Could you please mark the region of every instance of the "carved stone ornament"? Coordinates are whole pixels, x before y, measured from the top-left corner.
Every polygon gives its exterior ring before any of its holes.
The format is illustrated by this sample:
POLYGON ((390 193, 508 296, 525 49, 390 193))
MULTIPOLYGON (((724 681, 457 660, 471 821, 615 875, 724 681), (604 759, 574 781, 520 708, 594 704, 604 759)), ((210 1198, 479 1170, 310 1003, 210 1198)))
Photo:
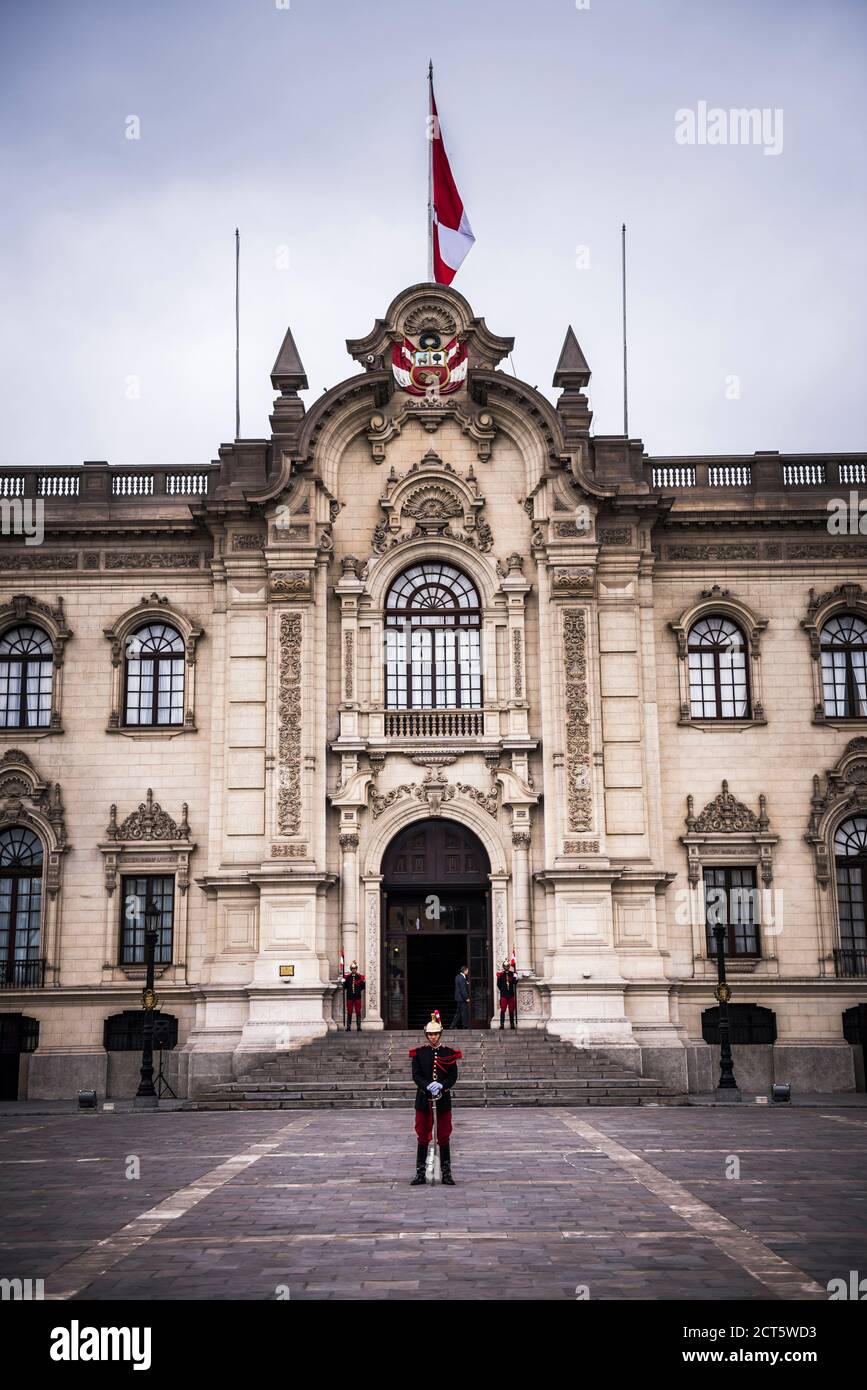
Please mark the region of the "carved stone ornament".
POLYGON ((303 843, 281 844, 276 843, 271 845, 271 857, 278 858, 299 858, 303 859, 308 857, 308 849, 307 845, 303 843))
POLYGON ((567 796, 569 829, 574 832, 589 831, 593 824, 592 796, 589 771, 590 757, 590 735, 587 678, 587 617, 584 609, 565 609, 563 616, 563 647, 565 675, 566 739, 566 758, 567 796))
POLYGON ((687 799, 688 812, 686 821, 689 831, 727 833, 743 831, 766 831, 769 825, 766 809, 766 797, 762 794, 759 798, 760 812, 758 816, 742 802, 736 800, 729 790, 729 783, 723 779, 721 792, 707 804, 698 817, 693 815, 694 799, 690 794, 687 799))
POLYGON ((300 613, 282 613, 280 618, 279 641, 278 754, 278 782, 277 813, 278 833, 288 836, 297 834, 301 827, 301 751, 302 673, 302 617, 300 613))
POLYGON ((723 779, 720 793, 706 805, 697 817, 694 813, 694 799, 692 795, 687 796, 686 834, 680 838, 687 849, 689 882, 695 885, 701 880, 703 862, 721 858, 733 864, 760 864, 763 884, 770 885, 773 880, 772 850, 779 838, 771 834, 765 794, 759 794, 759 814, 731 795, 727 781, 723 779))
POLYGON ((41 779, 29 757, 19 749, 8 749, 0 759, 0 830, 13 825, 23 825, 38 835, 44 846, 45 884, 49 897, 54 900, 60 887, 62 855, 69 849, 59 783, 49 784, 41 779))
POLYGON ((420 537, 443 537, 460 541, 485 554, 493 546, 493 534, 483 516, 484 498, 480 493, 472 465, 465 478, 433 451, 429 451, 399 478, 393 467, 387 477, 385 494, 379 500, 385 516, 374 529, 371 544, 375 553, 383 554, 397 546, 420 537), (462 529, 456 530, 449 525, 459 520, 462 529), (409 521, 415 523, 409 531, 405 528, 409 521))
POLYGON ((833 832, 842 821, 852 816, 867 814, 867 737, 860 736, 850 741, 834 768, 827 772, 824 787, 819 776, 814 775, 809 824, 805 839, 813 848, 816 877, 822 888, 827 887, 833 873, 833 832))
POLYGON ((407 419, 417 420, 426 433, 434 434, 446 420, 454 420, 463 434, 469 436, 476 445, 477 456, 480 462, 487 462, 491 456, 492 443, 496 433, 493 416, 483 409, 474 415, 446 396, 433 395, 408 399, 390 416, 377 412, 371 416, 367 435, 374 463, 381 463, 385 460, 388 442, 399 436, 407 419))
POLYGON ((421 783, 401 784, 381 795, 372 784, 369 790, 372 818, 377 819, 396 802, 410 795, 427 804, 431 816, 440 816, 442 804, 453 799, 458 792, 472 800, 494 818, 498 814, 499 789, 495 782, 488 794, 469 784, 462 783, 450 784, 445 776, 431 760, 426 776, 421 783))
POLYGON ((272 572, 270 576, 270 594, 272 599, 297 601, 312 598, 312 587, 310 571, 286 571, 272 572))
POLYGON ((105 833, 108 840, 126 842, 151 841, 174 841, 189 840, 188 805, 183 802, 181 821, 177 822, 155 802, 152 789, 148 787, 145 802, 139 804, 138 808, 118 824, 116 803, 111 805, 109 823, 105 833))
POLYGON ((594 589, 594 570, 588 567, 570 566, 566 567, 558 566, 552 571, 551 586, 552 594, 556 597, 582 597, 592 594, 594 589))

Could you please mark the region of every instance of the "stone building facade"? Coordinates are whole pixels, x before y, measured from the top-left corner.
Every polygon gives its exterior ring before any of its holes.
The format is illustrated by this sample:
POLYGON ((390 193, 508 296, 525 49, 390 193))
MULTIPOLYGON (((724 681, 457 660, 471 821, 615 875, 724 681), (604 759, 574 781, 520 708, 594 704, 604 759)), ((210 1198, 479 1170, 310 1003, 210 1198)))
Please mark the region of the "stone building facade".
POLYGON ((159 911, 158 997, 178 1029, 165 1071, 181 1096, 341 1025, 339 962, 357 960, 367 979, 364 1029, 417 1025, 435 1000, 448 1016, 455 963, 470 963, 475 1024, 496 1023, 495 970, 514 951, 520 976, 519 1027, 546 1030, 692 1092, 713 1087, 716 964, 707 914, 725 922, 740 1083, 761 1090, 774 1076, 825 1091, 859 1083, 859 1051, 847 1040, 843 1014, 867 999, 862 877, 867 871, 867 535, 829 531, 829 503, 867 485, 867 455, 649 458, 640 440, 591 434, 587 362, 570 328, 555 370, 556 405, 505 369, 513 340, 495 335, 455 290, 423 283, 401 292, 366 337, 346 344, 358 370, 305 408, 306 376, 290 331, 275 362, 271 437, 225 444, 210 467, 0 469, 0 1003, 6 1095, 64 1096, 89 1083, 108 1095, 132 1094, 138 1059, 132 1047, 144 973, 142 910, 159 911), (38 512, 45 535, 26 534, 38 512))

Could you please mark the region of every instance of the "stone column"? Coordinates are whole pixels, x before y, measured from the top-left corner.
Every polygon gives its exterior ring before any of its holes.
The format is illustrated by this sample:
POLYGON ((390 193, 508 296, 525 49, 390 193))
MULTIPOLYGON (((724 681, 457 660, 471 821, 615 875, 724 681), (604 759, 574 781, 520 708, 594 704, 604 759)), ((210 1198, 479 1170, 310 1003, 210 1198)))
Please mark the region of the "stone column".
POLYGON ((347 967, 353 960, 358 961, 358 883, 357 854, 359 839, 356 833, 341 833, 339 839, 341 854, 341 949, 347 967))
POLYGON ((531 836, 526 830, 512 833, 513 857, 513 878, 515 947, 519 971, 534 970, 531 918, 529 850, 531 842, 531 836))

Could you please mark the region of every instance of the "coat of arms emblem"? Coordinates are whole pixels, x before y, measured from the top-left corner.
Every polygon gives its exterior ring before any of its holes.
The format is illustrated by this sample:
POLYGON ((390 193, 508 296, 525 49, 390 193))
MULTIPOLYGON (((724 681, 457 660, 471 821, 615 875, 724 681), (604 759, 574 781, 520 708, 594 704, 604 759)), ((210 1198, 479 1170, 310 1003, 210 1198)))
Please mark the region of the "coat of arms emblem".
POLYGON ((417 345, 404 336, 402 343, 395 343, 392 352, 392 370, 397 385, 407 393, 418 396, 450 394, 458 389, 466 379, 468 361, 466 344, 454 338, 444 345, 440 334, 432 330, 420 332, 417 345))

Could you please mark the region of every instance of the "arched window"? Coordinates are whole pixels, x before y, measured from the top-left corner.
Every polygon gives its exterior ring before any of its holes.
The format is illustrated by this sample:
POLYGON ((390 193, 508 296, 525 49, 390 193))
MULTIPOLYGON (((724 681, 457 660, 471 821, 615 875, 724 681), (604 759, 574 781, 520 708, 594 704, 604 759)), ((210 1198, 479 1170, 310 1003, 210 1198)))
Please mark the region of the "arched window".
POLYGON ((41 899, 43 856, 42 843, 35 833, 23 826, 14 826, 0 831, 0 986, 15 987, 42 985, 44 963, 40 958, 41 899))
POLYGON ((838 826, 834 839, 834 845, 840 942, 838 973, 853 975, 867 975, 867 929, 864 894, 867 881, 867 816, 855 816, 844 821, 838 826))
POLYGON ((867 717, 867 622, 857 614, 843 613, 832 617, 823 625, 820 636, 822 676, 824 708, 826 716, 847 717, 867 717))
POLYGON ((54 653, 51 639, 42 629, 29 624, 23 624, 7 630, 0 638, 0 727, 13 728, 48 727, 51 721, 52 707, 52 686, 54 653))
POLYGON ((153 725, 158 726, 184 725, 184 667, 185 645, 182 637, 175 629, 163 623, 153 622, 135 631, 126 640, 125 698, 124 724, 131 726, 153 725))
POLYGON ((688 635, 688 650, 690 709, 692 718, 717 719, 741 719, 750 717, 745 641, 740 628, 730 619, 719 614, 710 614, 693 623, 688 635))
POLYGON ((416 564, 402 573, 388 592, 385 607, 386 669, 386 705, 392 709, 480 708, 482 703, 481 646, 481 606, 479 596, 471 581, 457 569, 442 562, 416 564))

